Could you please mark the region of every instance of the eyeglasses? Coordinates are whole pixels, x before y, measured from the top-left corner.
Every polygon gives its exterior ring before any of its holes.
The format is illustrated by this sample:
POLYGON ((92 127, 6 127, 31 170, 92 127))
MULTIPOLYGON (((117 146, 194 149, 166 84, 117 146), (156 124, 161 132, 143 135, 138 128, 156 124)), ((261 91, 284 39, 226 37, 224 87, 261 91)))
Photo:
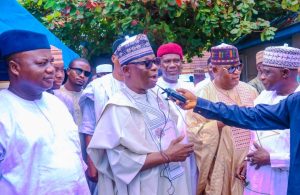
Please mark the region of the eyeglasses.
POLYGON ((151 69, 153 64, 154 64, 159 67, 161 63, 161 59, 157 57, 151 60, 147 60, 138 62, 130 62, 127 64, 141 64, 145 65, 146 69, 151 69))
POLYGON ((229 74, 233 74, 236 70, 241 71, 241 70, 243 66, 244 65, 240 64, 236 66, 231 66, 227 68, 223 67, 225 68, 222 68, 227 70, 229 74))
POLYGON ((82 70, 83 69, 70 67, 68 68, 71 69, 75 71, 78 76, 82 74, 83 72, 84 74, 85 77, 89 77, 91 74, 91 72, 82 70))

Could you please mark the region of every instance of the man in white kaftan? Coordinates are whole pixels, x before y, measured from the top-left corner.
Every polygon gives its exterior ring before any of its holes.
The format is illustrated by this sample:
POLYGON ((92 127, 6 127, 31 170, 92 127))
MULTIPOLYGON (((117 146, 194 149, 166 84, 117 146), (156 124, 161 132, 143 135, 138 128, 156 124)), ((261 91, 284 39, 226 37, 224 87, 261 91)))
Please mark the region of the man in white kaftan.
POLYGON ((8 90, 0 91, 0 190, 1 194, 78 194, 89 194, 84 172, 84 167, 86 166, 81 157, 80 144, 76 125, 66 107, 61 101, 54 96, 45 92, 40 100, 30 101, 25 100, 17 96, 8 90))
MULTIPOLYGON (((174 89, 181 88, 187 89, 192 91, 194 87, 192 83, 179 80, 179 76, 181 72, 182 68, 183 51, 182 50, 181 46, 175 43, 168 43, 160 46, 157 51, 157 56, 161 58, 161 66, 162 76, 158 79, 157 84, 159 86, 163 88, 170 88, 174 89)), ((185 117, 186 113, 187 112, 183 110, 178 108, 174 102, 170 101, 169 103, 173 110, 177 113, 178 117, 178 119, 177 128, 185 134, 186 130, 185 117)), ((158 89, 159 94, 164 92, 160 89, 158 89)), ((163 94, 164 97, 167 98, 166 94, 163 94)))
POLYGON ((172 192, 179 195, 191 195, 191 183, 190 170, 188 161, 167 164, 163 164, 154 168, 143 171, 141 169, 148 153, 159 151, 159 147, 166 148, 172 140, 180 135, 176 127, 176 123, 170 119, 170 113, 168 114, 168 107, 160 96, 158 102, 156 92, 150 91, 146 94, 138 94, 127 88, 124 89, 110 100, 98 123, 88 150, 89 154, 95 163, 97 168, 100 172, 98 186, 99 194, 111 194, 154 195, 167 194, 172 192), (160 139, 160 129, 165 129, 160 139), (115 191, 114 185, 119 191, 115 191), (163 110, 164 114, 160 111, 163 110))
POLYGON ((192 152, 193 144, 188 144, 180 143, 183 139, 176 127, 177 116, 170 110, 168 105, 164 99, 152 89, 157 81, 158 63, 146 35, 138 35, 121 44, 116 51, 124 74, 125 82, 126 86, 113 96, 109 100, 102 113, 98 122, 93 136, 88 148, 88 153, 100 173, 98 181, 99 194, 138 195, 148 195, 173 194, 188 195, 192 194, 190 170, 190 164, 186 159, 192 152))
MULTIPOLYGON (((92 193, 95 194, 97 191, 96 186, 98 178, 98 173, 93 163, 86 153, 87 147, 95 131, 96 123, 99 119, 103 109, 109 99, 124 86, 123 79, 121 72, 120 65, 116 56, 112 55, 111 59, 114 65, 114 69, 112 73, 103 75, 99 78, 95 79, 87 85, 87 86, 83 91, 79 101, 80 108, 82 113, 82 122, 79 129, 80 134, 84 137, 82 145, 84 146, 83 151, 84 160, 85 160, 88 166, 87 173, 88 182, 92 193)), ((125 39, 120 38, 116 40, 113 44, 113 52, 117 49, 118 45, 122 43, 125 39)), ((100 65, 96 67, 98 72, 100 67, 101 67, 103 71, 107 71, 108 68, 112 69, 112 65, 100 65)))
POLYGON ((83 116, 80 132, 92 136, 95 129, 96 123, 99 119, 102 111, 108 100, 117 92, 124 87, 124 83, 114 78, 112 74, 108 74, 94 80, 90 83, 87 86, 84 90, 80 98, 79 103, 83 116))
POLYGON ((42 34, 24 30, 10 30, 0 34, 0 58, 4 58, 8 68, 10 83, 9 88, 0 92, 0 194, 11 195, 20 194, 24 195, 47 194, 56 194, 60 195, 69 194, 89 194, 88 188, 84 173, 86 166, 81 157, 81 153, 79 139, 76 125, 66 107, 57 97, 45 92, 53 86, 55 71, 53 64, 53 58, 50 52, 50 46, 46 36, 42 34))
MULTIPOLYGON (((251 144, 250 151, 248 157, 250 160, 247 167, 247 185, 244 190, 245 195, 267 194, 274 195, 285 195, 287 192, 290 158, 290 129, 280 130, 275 130, 277 129, 269 131, 260 131, 252 132, 252 139, 255 145, 251 144), (269 158, 267 164, 261 164, 257 158, 261 158, 263 155, 269 158)), ((300 87, 296 81, 297 71, 297 67, 291 67, 292 63, 284 58, 293 59, 293 53, 292 55, 293 48, 285 46, 283 47, 270 47, 265 50, 264 56, 262 56, 260 61, 264 61, 261 67, 261 73, 260 78, 266 89, 261 92, 254 102, 255 105, 260 104, 267 104, 271 105, 276 104, 287 97, 291 93, 300 91, 300 87)))

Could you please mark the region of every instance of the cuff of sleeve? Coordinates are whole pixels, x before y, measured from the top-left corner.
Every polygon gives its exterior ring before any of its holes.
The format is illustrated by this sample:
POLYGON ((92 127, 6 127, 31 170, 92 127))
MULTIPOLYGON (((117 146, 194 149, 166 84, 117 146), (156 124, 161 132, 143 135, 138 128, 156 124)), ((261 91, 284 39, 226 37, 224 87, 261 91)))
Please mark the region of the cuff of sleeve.
POLYGON ((209 105, 211 102, 202 98, 197 97, 199 98, 197 98, 197 103, 194 109, 192 110, 196 113, 197 113, 201 114, 201 110, 202 111, 209 107, 209 105))
POLYGON ((289 153, 270 153, 270 159, 271 167, 274 168, 288 168, 289 166, 290 161, 289 157, 289 153))

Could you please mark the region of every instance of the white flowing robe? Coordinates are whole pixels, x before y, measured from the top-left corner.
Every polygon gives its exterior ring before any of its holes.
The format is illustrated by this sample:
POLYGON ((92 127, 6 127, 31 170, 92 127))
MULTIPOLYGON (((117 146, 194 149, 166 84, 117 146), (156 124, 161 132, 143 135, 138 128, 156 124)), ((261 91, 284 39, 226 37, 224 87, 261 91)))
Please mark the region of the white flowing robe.
MULTIPOLYGON (((114 195, 112 194, 125 195, 157 195, 168 194, 168 190, 173 184, 174 195, 191 195, 190 166, 188 161, 170 164, 174 166, 179 165, 179 169, 175 169, 169 176, 173 178, 171 183, 164 175, 169 165, 165 164, 143 171, 140 170, 143 167, 147 154, 159 151, 157 144, 157 131, 151 131, 155 134, 151 134, 149 128, 161 123, 161 121, 166 122, 166 127, 160 141, 162 149, 166 149, 170 141, 178 136, 175 123, 171 118, 177 115, 165 112, 168 108, 166 102, 149 89, 147 94, 141 95, 140 99, 143 103, 138 105, 132 101, 131 96, 139 96, 127 88, 122 90, 110 99, 101 116, 97 124, 96 129, 88 148, 88 152, 96 167, 100 173, 98 183, 99 195, 105 194, 114 195), (166 117, 161 117, 162 113, 157 109, 158 105, 160 109, 164 111, 166 117), (142 98, 146 98, 148 103, 144 104, 146 100, 142 98)), ((161 126, 158 125, 156 130, 160 130, 161 126)))
POLYGON ((117 92, 124 87, 124 83, 114 78, 112 74, 108 74, 96 79, 89 83, 85 89, 84 89, 79 101, 80 108, 83 113, 83 118, 82 123, 79 130, 81 134, 82 133, 89 135, 93 135, 95 129, 96 123, 99 119, 102 112, 108 100, 117 92))
MULTIPOLYGON (((186 135, 184 139, 184 142, 188 143, 188 137, 186 131, 187 131, 186 116, 186 111, 178 107, 173 101, 169 101, 168 103, 173 110, 176 114, 178 119, 177 122, 177 129, 179 130, 180 134, 182 134, 186 135)), ((169 83, 165 81, 164 81, 162 77, 160 77, 157 82, 157 85, 165 89, 170 88, 175 90, 179 88, 183 88, 192 91, 196 90, 192 82, 185 82, 180 80, 179 79, 177 83, 169 83)), ((198 171, 194 154, 192 154, 188 159, 190 162, 191 171, 192 190, 192 194, 196 194, 197 181, 198 177, 198 171)), ((163 90, 156 86, 153 90, 156 92, 161 93, 163 97, 167 98, 167 96, 163 91, 163 90)))
MULTIPOLYGON (((245 187, 244 194, 247 195, 267 194, 274 195, 285 195, 287 192, 290 158, 290 129, 284 130, 260 131, 252 132, 252 138, 256 143, 260 145, 270 153, 270 157, 271 165, 262 166, 257 170, 255 170, 255 166, 250 166, 248 163, 247 170, 247 179, 249 184, 245 187)), ((270 104, 270 105, 278 103, 281 100, 286 98, 288 96, 278 96, 275 91, 269 91, 263 90, 254 102, 255 105, 260 104, 270 104)), ((250 151, 251 152, 256 150, 252 144, 250 151)), ((300 91, 300 87, 298 87, 295 92, 300 91)))
POLYGON ((81 157, 81 153, 77 127, 65 105, 56 97, 51 94, 44 92, 41 99, 32 101, 25 100, 19 97, 7 90, 0 91, 0 194, 10 195, 11 194, 33 195, 38 194, 56 194, 60 195, 69 194, 89 194, 89 190, 85 178, 85 165, 81 157))

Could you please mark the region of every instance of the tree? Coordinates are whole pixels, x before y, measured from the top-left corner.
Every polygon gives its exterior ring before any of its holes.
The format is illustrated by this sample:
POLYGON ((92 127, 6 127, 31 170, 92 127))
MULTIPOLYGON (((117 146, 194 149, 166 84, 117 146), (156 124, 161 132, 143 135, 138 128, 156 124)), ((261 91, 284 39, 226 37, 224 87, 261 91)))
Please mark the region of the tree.
POLYGON ((162 43, 173 41, 181 44, 188 58, 196 55, 200 56, 202 51, 207 50, 212 46, 222 42, 233 43, 242 36, 252 33, 260 33, 261 40, 271 40, 275 34, 276 29, 270 22, 273 18, 286 15, 289 9, 293 11, 299 10, 299 0, 283 0, 282 3, 272 0, 257 1, 251 0, 19 0, 20 3, 39 19, 55 34, 70 47, 78 52, 85 46, 88 50, 88 58, 92 56, 111 52, 111 46, 114 40, 120 36, 142 33, 147 34, 155 50, 162 43))

